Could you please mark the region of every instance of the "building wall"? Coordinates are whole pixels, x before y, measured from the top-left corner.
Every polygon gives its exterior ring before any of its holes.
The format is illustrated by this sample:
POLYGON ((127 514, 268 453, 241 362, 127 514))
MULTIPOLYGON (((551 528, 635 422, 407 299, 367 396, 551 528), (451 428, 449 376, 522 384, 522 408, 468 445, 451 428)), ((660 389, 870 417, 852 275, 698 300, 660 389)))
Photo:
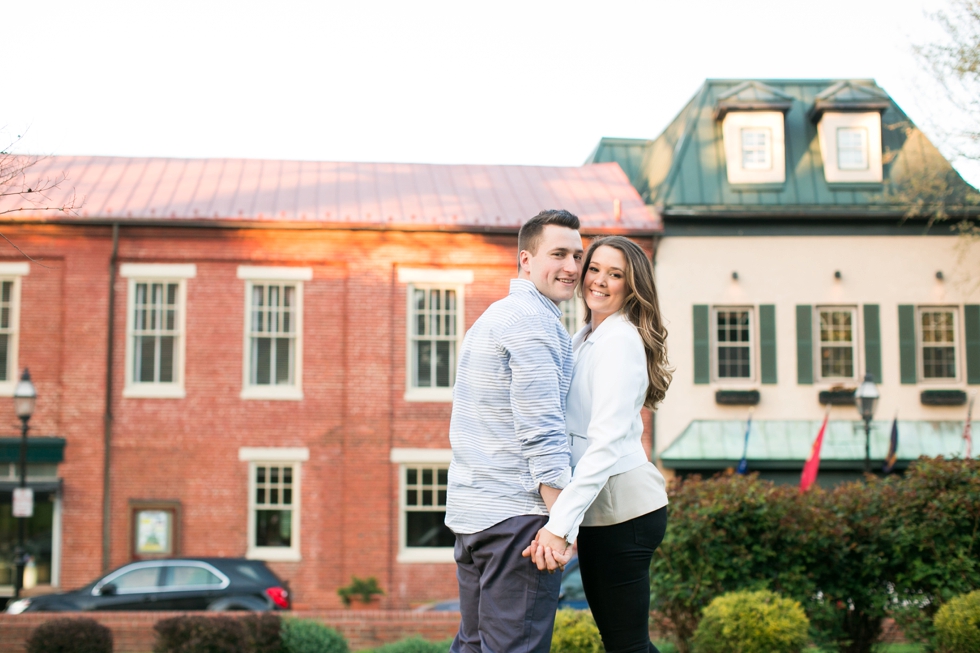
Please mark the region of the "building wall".
MULTIPOLYGON (((883 379, 877 379, 881 396, 876 414, 877 419, 890 419, 897 411, 903 420, 963 420, 966 407, 922 406, 919 394, 925 388, 968 389, 963 372, 963 304, 980 304, 980 242, 971 244, 954 237, 916 236, 742 236, 738 237, 670 237, 663 240, 657 252, 656 271, 662 311, 667 321, 669 356, 676 370, 667 397, 657 414, 657 450, 662 453, 693 419, 746 420, 748 407, 716 405, 714 394, 719 389, 759 389, 762 397, 753 419, 821 419, 824 411, 816 395, 835 384, 814 380, 813 386, 797 384, 796 304, 858 307, 857 382, 864 375, 864 347, 861 305, 879 304, 883 379), (759 304, 775 304, 778 384, 760 385, 758 371, 753 382, 729 381, 695 385, 693 374, 693 305, 755 306, 757 318, 759 304), (898 304, 959 306, 959 380, 909 385, 900 384, 898 304), (943 271, 944 280, 937 280, 936 271, 943 271), (841 271, 841 279, 835 279, 834 272, 841 271)), ((853 406, 834 406, 830 419, 859 419, 853 406)))
MULTIPOLYGON (((186 280, 185 398, 124 398, 128 279, 116 274, 112 373, 111 526, 110 567, 131 560, 131 501, 179 501, 181 509, 179 552, 191 556, 244 556, 247 548, 248 463, 238 460, 241 447, 306 447, 310 458, 301 465, 301 561, 268 563, 291 586, 296 609, 340 607, 336 589, 356 577, 375 576, 386 593, 383 607, 404 607, 457 595, 453 562, 399 563, 399 466, 390 461, 392 448, 447 449, 451 402, 405 401, 407 285, 398 281, 398 267, 469 270, 474 278, 464 289, 465 326, 470 326, 490 303, 504 296, 515 273, 516 236, 368 231, 199 229, 122 227, 118 247, 118 263, 195 263, 197 276, 186 280), (245 281, 236 276, 239 265, 311 267, 313 278, 303 284, 303 400, 242 400, 245 281)), ((111 230, 106 227, 10 226, 4 233, 45 267, 33 265, 22 286, 19 368, 30 367, 39 396, 31 433, 66 437, 65 459, 58 471, 64 483, 60 586, 74 588, 96 579, 102 568, 103 434, 111 230)), ((3 260, 24 260, 12 249, 3 260)))

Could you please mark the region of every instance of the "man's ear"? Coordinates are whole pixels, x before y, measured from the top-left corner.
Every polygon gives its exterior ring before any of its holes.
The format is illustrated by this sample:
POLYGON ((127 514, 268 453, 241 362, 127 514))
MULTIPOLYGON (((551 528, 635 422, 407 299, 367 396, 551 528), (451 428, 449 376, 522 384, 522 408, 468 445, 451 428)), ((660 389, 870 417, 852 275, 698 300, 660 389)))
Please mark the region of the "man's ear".
POLYGON ((526 250, 521 250, 519 253, 519 270, 526 273, 530 273, 530 263, 531 253, 526 250))

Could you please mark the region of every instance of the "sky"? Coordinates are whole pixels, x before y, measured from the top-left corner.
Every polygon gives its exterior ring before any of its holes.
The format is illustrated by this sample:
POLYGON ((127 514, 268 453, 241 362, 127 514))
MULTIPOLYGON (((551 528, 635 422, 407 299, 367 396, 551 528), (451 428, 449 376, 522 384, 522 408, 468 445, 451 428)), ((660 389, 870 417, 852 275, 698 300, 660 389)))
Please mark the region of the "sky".
MULTIPOLYGON (((46 0, 43 13, 35 2, 7 2, 0 8, 7 68, 0 96, 0 129, 8 139, 23 135, 13 150, 22 153, 186 157, 236 157, 313 160, 580 166, 602 136, 653 138, 670 122, 706 78, 874 78, 929 135, 928 124, 941 124, 952 109, 919 65, 911 46, 942 37, 930 15, 945 6, 945 0, 676 0, 534 1, 280 1, 274 2, 46 0)), ((980 166, 957 165, 964 177, 980 186, 980 166)))

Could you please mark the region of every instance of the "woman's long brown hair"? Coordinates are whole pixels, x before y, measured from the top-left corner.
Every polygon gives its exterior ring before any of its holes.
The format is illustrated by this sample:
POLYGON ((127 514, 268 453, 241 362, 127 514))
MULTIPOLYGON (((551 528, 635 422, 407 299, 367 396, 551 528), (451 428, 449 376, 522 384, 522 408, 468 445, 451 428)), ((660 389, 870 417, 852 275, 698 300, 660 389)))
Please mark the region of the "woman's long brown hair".
MULTIPOLYGON (((666 345, 667 331, 663 324, 651 263, 641 248, 629 239, 621 236, 610 236, 593 240, 586 254, 579 288, 584 300, 586 291, 585 276, 595 251, 602 246, 613 247, 622 253, 626 261, 625 279, 627 293, 621 312, 637 329, 643 342, 646 355, 649 384, 644 406, 652 410, 663 400, 672 378, 672 371, 668 365, 666 345)), ((585 302, 585 322, 591 322, 591 311, 585 302)))

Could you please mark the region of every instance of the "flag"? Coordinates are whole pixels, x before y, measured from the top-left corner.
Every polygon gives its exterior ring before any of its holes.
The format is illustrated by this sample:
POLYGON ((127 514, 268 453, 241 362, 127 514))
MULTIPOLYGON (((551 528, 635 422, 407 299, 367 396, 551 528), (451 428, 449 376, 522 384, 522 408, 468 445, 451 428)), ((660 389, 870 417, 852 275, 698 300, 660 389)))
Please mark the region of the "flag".
POLYGON ((974 392, 969 401, 968 410, 963 433, 963 438, 965 442, 965 458, 968 460, 972 458, 972 432, 971 425, 973 404, 977 394, 974 392))
POLYGON ((891 430, 889 449, 883 468, 883 472, 886 474, 892 470, 897 460, 898 434, 897 425, 897 415, 895 416, 891 430))
POLYGON ((747 447, 751 428, 752 414, 750 409, 744 440, 743 455, 737 467, 736 474, 744 475, 747 471, 747 447))
POLYGON ((805 464, 801 477, 800 486, 800 490, 805 491, 811 486, 816 479, 819 467, 820 459, 820 453, 829 417, 829 410, 828 410, 822 425, 812 446, 810 457, 805 464))

